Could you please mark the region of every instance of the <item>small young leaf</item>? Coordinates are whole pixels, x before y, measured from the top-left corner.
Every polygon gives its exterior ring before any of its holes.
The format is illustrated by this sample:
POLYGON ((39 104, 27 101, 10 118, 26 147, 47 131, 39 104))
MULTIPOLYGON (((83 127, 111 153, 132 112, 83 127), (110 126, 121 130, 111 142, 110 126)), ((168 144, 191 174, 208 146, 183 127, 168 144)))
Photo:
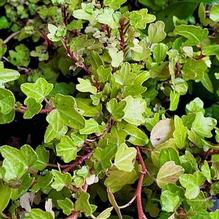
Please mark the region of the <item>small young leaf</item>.
POLYGON ((74 203, 68 198, 63 199, 65 200, 57 200, 57 202, 58 206, 62 209, 64 214, 66 215, 70 215, 74 208, 74 203))
POLYGON ((52 170, 51 172, 54 178, 54 182, 51 185, 51 187, 55 189, 57 191, 61 191, 64 187, 69 185, 71 182, 72 181, 71 176, 69 173, 62 173, 56 170, 52 170))
POLYGON ((164 32, 165 26, 165 25, 163 21, 157 21, 157 22, 150 24, 148 28, 148 37, 150 42, 155 43, 161 42, 161 41, 165 39, 166 35, 165 30, 164 32))

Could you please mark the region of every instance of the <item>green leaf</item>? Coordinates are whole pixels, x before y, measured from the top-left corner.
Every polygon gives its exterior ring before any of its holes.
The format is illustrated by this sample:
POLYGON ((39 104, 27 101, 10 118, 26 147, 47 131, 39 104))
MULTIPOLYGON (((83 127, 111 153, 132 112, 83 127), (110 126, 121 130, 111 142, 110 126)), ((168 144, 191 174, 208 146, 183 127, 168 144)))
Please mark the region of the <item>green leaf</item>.
POLYGON ((166 44, 162 43, 156 43, 158 44, 154 44, 153 49, 153 56, 154 60, 158 63, 162 62, 165 58, 167 54, 168 48, 168 46, 166 44))
POLYGON ((197 112, 199 113, 196 113, 195 119, 192 124, 192 130, 202 137, 212 138, 212 134, 211 132, 215 127, 217 123, 217 120, 210 117, 204 117, 203 113, 201 112, 197 112))
POLYGON ((104 0, 104 5, 109 7, 115 10, 120 9, 121 5, 125 3, 127 0, 104 0))
POLYGON ((97 72, 98 78, 100 82, 104 83, 110 80, 110 79, 112 75, 112 69, 109 67, 107 68, 102 65, 97 68, 97 72))
POLYGON ((204 112, 204 105, 203 101, 199 98, 198 97, 196 98, 190 102, 190 103, 186 105, 186 111, 190 113, 204 112))
POLYGON ((51 215, 49 212, 44 211, 40 209, 34 208, 35 209, 31 209, 31 211, 25 214, 25 215, 24 219, 37 219, 41 218, 46 219, 53 219, 52 213, 51 215))
POLYGON ((62 210, 65 215, 70 215, 72 212, 74 208, 74 203, 68 198, 66 198, 62 200, 57 200, 57 203, 58 205, 62 210))
POLYGON ((97 117, 99 116, 101 111, 102 111, 102 109, 101 105, 98 105, 96 106, 92 104, 92 100, 91 99, 81 98, 75 98, 76 103, 77 107, 77 109, 79 109, 81 114, 84 116, 89 117, 97 117))
POLYGON ((219 5, 217 4, 214 5, 213 4, 210 10, 210 19, 211 19, 216 22, 219 22, 219 5))
POLYGON ((106 179, 104 183, 106 186, 108 188, 114 193, 118 191, 124 187, 125 185, 132 184, 135 182, 138 176, 138 175, 134 168, 131 172, 123 171, 117 169, 113 169, 109 171, 109 175, 106 179))
POLYGON ((187 59, 183 67, 182 72, 183 78, 186 80, 192 80, 201 81, 203 79, 205 74, 206 74, 207 66, 203 60, 201 60, 187 59))
POLYGON ((15 70, 11 69, 5 68, 2 66, 0 66, 0 86, 5 83, 13 81, 18 79, 20 76, 19 72, 15 70))
POLYGON ((114 120, 119 121, 123 118, 124 114, 124 109, 126 104, 127 103, 123 101, 117 102, 117 99, 116 98, 112 98, 107 104, 107 110, 111 113, 114 120))
POLYGON ((88 92, 94 94, 98 93, 97 92, 97 88, 91 84, 90 80, 88 79, 84 79, 80 78, 78 79, 79 83, 79 84, 76 85, 76 89, 81 92, 88 92))
POLYGON ((108 49, 110 57, 111 57, 111 63, 112 67, 115 67, 116 68, 120 66, 123 61, 124 57, 123 51, 118 51, 118 49, 114 47, 108 49))
POLYGON ((178 148, 181 149, 185 147, 186 146, 187 134, 187 128, 185 127, 181 118, 177 116, 175 116, 174 119, 174 123, 175 129, 173 134, 175 142, 178 148))
POLYGON ((203 165, 201 167, 201 172, 205 177, 210 184, 211 182, 211 172, 208 162, 205 160, 203 165))
POLYGON ((73 16, 78 19, 85 20, 89 21, 91 24, 95 24, 96 22, 96 18, 98 14, 98 11, 96 10, 94 10, 94 8, 93 4, 89 3, 88 4, 82 3, 81 5, 81 9, 75 10, 74 9, 73 16))
POLYGON ((56 108, 58 112, 57 112, 59 120, 54 122, 52 126, 55 127, 60 126, 60 124, 63 124, 72 128, 79 129, 83 128, 85 124, 84 118, 75 110, 75 106, 76 106, 74 98, 71 96, 59 94, 58 93, 55 97, 55 99, 54 103, 56 108))
POLYGON ((8 205, 12 194, 12 189, 6 184, 4 184, 1 180, 0 183, 0 192, 1 196, 0 205, 0 216, 4 210, 8 205))
POLYGON ((19 150, 13 147, 5 145, 6 146, 1 146, 0 151, 1 154, 3 158, 4 157, 3 163, 2 165, 5 170, 4 178, 8 181, 11 180, 22 177, 28 169, 30 167, 37 161, 37 156, 36 154, 30 146, 26 145, 22 146, 19 150))
POLYGON ((193 174, 184 174, 179 177, 180 184, 186 189, 185 196, 188 199, 193 199, 197 197, 199 195, 200 191, 200 185, 202 185, 205 180, 205 178, 200 172, 196 172, 193 174))
POLYGON ((146 104, 145 100, 140 97, 133 98, 132 96, 129 96, 124 99, 124 100, 126 103, 126 105, 124 109, 124 113, 125 113, 123 117, 124 120, 129 123, 137 126, 143 124, 145 121, 145 117, 144 119, 143 113, 145 112, 146 108, 146 104))
POLYGON ((203 78, 201 80, 202 85, 210 92, 213 93, 214 92, 213 85, 210 79, 208 74, 206 72, 203 76, 203 78))
POLYGON ((33 169, 42 170, 45 168, 49 160, 49 153, 45 148, 43 145, 38 146, 35 150, 35 151, 37 155, 37 160, 32 166, 33 169))
POLYGON ((6 89, 0 88, 0 114, 7 114, 11 112, 14 108, 15 106, 15 99, 14 95, 11 91, 6 89))
POLYGON ((165 26, 165 25, 163 21, 157 21, 157 22, 150 24, 148 28, 148 38, 151 43, 156 43, 160 42, 165 39, 166 35, 165 30, 164 32, 165 26))
POLYGON ((150 14, 148 14, 148 10, 145 8, 143 9, 141 9, 137 11, 134 11, 130 12, 129 19, 130 17, 130 24, 136 28, 137 29, 145 29, 147 24, 152 22, 155 21, 156 17, 154 15, 150 14))
POLYGON ((161 201, 162 210, 168 212, 174 212, 180 204, 181 202, 179 195, 177 195, 174 193, 168 190, 166 190, 162 192, 161 195, 160 199, 161 201))
POLYGON ((131 136, 128 139, 128 141, 134 145, 143 146, 148 144, 149 140, 146 134, 141 130, 135 126, 130 124, 127 124, 124 131, 129 135, 131 136))
POLYGON ((130 172, 133 170, 134 166, 134 162, 133 162, 136 157, 137 152, 135 148, 128 147, 125 143, 124 143, 119 146, 115 155, 115 159, 114 163, 116 167, 120 170, 130 172))
POLYGON ((23 66, 27 67, 29 65, 30 59, 29 49, 23 44, 21 44, 15 47, 15 51, 13 50, 9 50, 9 60, 13 65, 18 66, 23 66))
POLYGON ((96 219, 106 219, 110 217, 111 213, 111 212, 113 209, 113 207, 110 207, 106 209, 97 216, 96 219))
POLYGON ((84 212, 85 214, 89 216, 90 215, 91 215, 93 211, 92 208, 91 203, 90 205, 89 200, 90 196, 89 193, 83 192, 81 192, 79 197, 76 201, 75 204, 75 210, 84 212))
POLYGON ((185 45, 191 46, 195 46, 195 45, 199 44, 208 37, 208 30, 206 29, 202 29, 201 27, 192 25, 180 25, 175 27, 174 34, 179 35, 180 35, 186 38, 188 40, 185 43, 185 45))
POLYGON ((171 91, 170 94, 170 105, 169 110, 171 111, 175 111, 177 109, 179 102, 180 98, 180 94, 179 93, 175 91, 171 91))
POLYGON ((64 187, 69 185, 72 181, 71 176, 69 173, 62 173, 56 170, 52 170, 51 172, 53 176, 54 181, 53 182, 51 185, 51 187, 55 189, 57 191, 61 191, 64 187))
POLYGON ((164 120, 160 120, 153 128, 150 134, 150 140, 152 144, 154 147, 160 144, 165 142, 166 141, 170 138, 172 137, 174 129, 173 122, 173 120, 169 119, 162 119, 164 120))
POLYGON ((165 163, 168 161, 173 161, 176 163, 174 164, 180 165, 180 162, 178 152, 176 149, 169 147, 170 148, 165 148, 161 149, 159 156, 159 165, 160 167, 165 163))
POLYGON ((97 18, 98 22, 104 24, 108 25, 110 28, 114 29, 118 28, 119 24, 120 15, 122 15, 118 12, 114 12, 114 10, 110 8, 104 8, 102 12, 102 13, 99 14, 97 18))
POLYGON ((49 83, 43 78, 38 78, 36 82, 34 83, 24 83, 21 85, 21 89, 24 94, 29 98, 32 98, 36 100, 36 102, 37 102, 41 103, 45 97, 49 95, 53 88, 53 84, 49 83))
POLYGON ((172 184, 176 183, 181 175, 183 174, 184 170, 181 166, 177 165, 176 165, 174 161, 168 161, 162 165, 158 172, 156 180, 157 183, 160 188, 164 187, 165 185, 172 184))
POLYGON ((25 102, 25 104, 27 107, 27 109, 24 114, 24 119, 30 119, 35 115, 39 113, 42 107, 42 105, 33 98, 26 98, 24 104, 25 102))
POLYGON ((73 160, 77 157, 77 153, 78 149, 77 146, 73 140, 73 139, 68 136, 64 136, 63 138, 62 136, 60 143, 57 144, 56 147, 57 156, 60 156, 66 164, 73 160))
POLYGON ((101 133, 102 130, 100 125, 92 118, 88 120, 85 120, 85 125, 83 129, 80 129, 80 134, 91 134, 95 133, 97 134, 101 133))

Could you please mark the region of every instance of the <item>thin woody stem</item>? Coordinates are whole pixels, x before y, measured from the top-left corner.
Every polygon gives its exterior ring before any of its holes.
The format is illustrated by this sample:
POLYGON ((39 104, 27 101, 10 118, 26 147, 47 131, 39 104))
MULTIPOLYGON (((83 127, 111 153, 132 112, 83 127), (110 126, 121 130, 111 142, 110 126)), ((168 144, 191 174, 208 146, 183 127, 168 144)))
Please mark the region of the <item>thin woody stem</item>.
POLYGON ((142 203, 142 194, 141 196, 143 183, 144 178, 147 173, 148 172, 141 154, 140 148, 138 147, 136 147, 137 151, 137 156, 139 163, 141 167, 141 172, 138 182, 136 192, 136 200, 138 215, 138 219, 147 219, 146 215, 144 213, 142 203))

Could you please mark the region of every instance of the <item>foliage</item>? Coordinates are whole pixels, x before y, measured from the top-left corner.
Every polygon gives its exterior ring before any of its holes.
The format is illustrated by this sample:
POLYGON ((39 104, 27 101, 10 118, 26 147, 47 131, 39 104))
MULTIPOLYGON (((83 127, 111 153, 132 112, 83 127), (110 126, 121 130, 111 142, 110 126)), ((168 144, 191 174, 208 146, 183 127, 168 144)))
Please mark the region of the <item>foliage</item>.
POLYGON ((57 218, 94 218, 98 219, 117 218, 156 218, 160 219, 187 218, 191 219, 200 218, 219 218, 215 203, 219 194, 219 129, 216 124, 219 117, 219 43, 219 5, 217 1, 185 0, 159 1, 141 0, 137 1, 115 0, 93 1, 69 0, 46 0, 10 1, 2 0, 0 4, 0 132, 0 218, 48 219, 57 218))

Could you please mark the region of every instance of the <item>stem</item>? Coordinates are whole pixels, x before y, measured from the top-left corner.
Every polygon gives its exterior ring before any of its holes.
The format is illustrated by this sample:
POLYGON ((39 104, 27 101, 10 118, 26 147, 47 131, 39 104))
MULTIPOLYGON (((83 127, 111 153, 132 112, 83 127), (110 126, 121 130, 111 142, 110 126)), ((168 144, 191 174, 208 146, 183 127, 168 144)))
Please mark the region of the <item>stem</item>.
MULTIPOLYGON (((20 113, 24 113, 23 114, 27 111, 27 107, 23 106, 22 106, 18 108, 15 108, 15 111, 20 113)), ((37 114, 46 114, 52 111, 54 109, 52 108, 44 108, 46 109, 41 109, 39 113, 37 114)))
POLYGON ((136 199, 136 193, 131 200, 126 204, 122 206, 119 206, 120 209, 123 209, 129 207, 136 199))
POLYGON ((120 46, 123 51, 124 53, 125 51, 126 44, 125 39, 125 29, 126 23, 125 22, 125 18, 121 18, 120 21, 120 26, 119 30, 120 38, 120 46))
POLYGON ((78 64, 79 60, 77 56, 74 52, 70 50, 69 45, 68 47, 67 43, 65 39, 63 40, 62 41, 63 47, 64 47, 68 56, 73 62, 75 65, 83 69, 86 73, 90 75, 90 71, 84 63, 79 63, 78 64))
POLYGON ((66 218, 67 219, 77 219, 80 213, 81 212, 75 211, 71 214, 71 215, 66 218))
POLYGON ((141 153, 140 148, 138 147, 136 147, 137 151, 137 155, 138 161, 141 167, 141 174, 138 181, 136 192, 136 200, 138 215, 138 219, 147 219, 146 215, 144 213, 142 203, 142 195, 141 197, 143 182, 145 176, 148 172, 143 159, 141 153))
POLYGON ((4 41, 5 44, 7 44, 10 40, 21 32, 22 31, 18 31, 16 32, 15 32, 8 36, 4 41))
POLYGON ((90 158, 93 152, 91 151, 86 154, 82 156, 77 158, 73 163, 68 165, 68 166, 65 167, 63 171, 66 172, 68 172, 72 170, 77 166, 80 165, 88 159, 90 158))

